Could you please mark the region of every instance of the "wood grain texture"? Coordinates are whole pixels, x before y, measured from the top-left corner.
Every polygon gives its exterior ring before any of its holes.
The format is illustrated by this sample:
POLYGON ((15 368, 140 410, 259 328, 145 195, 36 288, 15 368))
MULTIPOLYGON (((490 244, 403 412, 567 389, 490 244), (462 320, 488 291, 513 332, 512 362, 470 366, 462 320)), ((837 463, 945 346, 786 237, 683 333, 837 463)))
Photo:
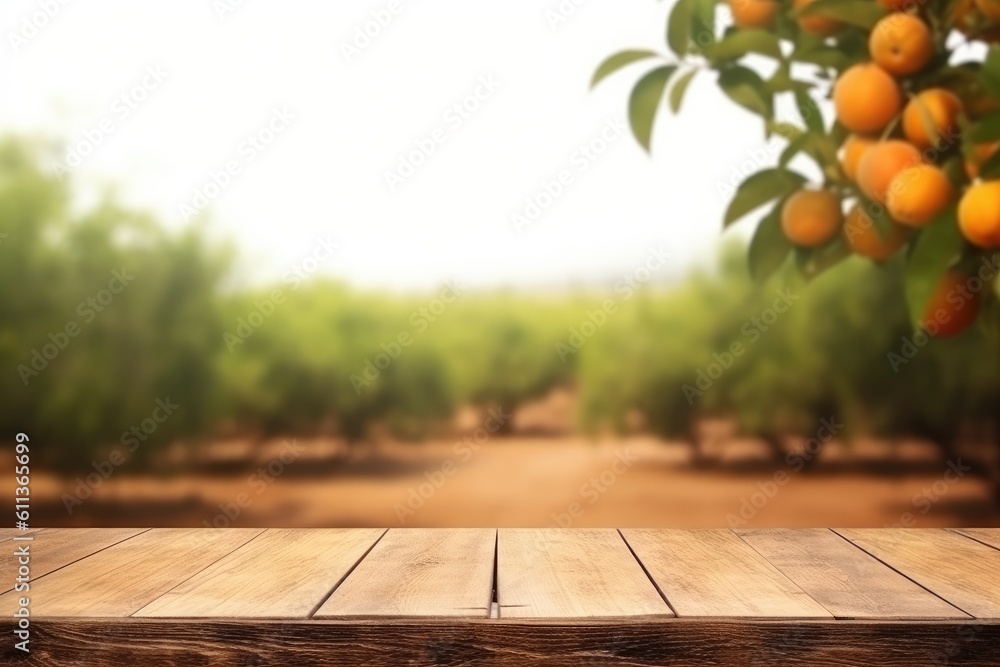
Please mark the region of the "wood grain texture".
POLYGON ((31 541, 14 541, 4 550, 9 552, 0 561, 0 593, 12 590, 18 564, 12 554, 17 549, 25 545, 29 546, 30 562, 30 575, 32 580, 38 579, 56 570, 148 530, 141 528, 52 528, 34 534, 31 541))
MULTIPOLYGON (((744 667, 995 667, 1000 637, 1000 625, 951 622, 902 623, 853 621, 686 621, 682 619, 635 623, 534 623, 497 620, 404 623, 399 621, 359 622, 236 622, 135 619, 40 619, 32 624, 32 654, 20 656, 9 640, 0 645, 0 664, 72 667, 168 666, 245 667, 260 665, 294 665, 298 667, 364 665, 498 667, 702 667, 706 665, 744 667)), ((11 619, 0 620, 0 631, 10 637, 11 619)))
POLYGON ((368 555, 337 589, 315 614, 315 618, 445 617, 487 617, 491 606, 496 535, 495 529, 390 529, 368 555))
POLYGON ((969 538, 944 529, 837 529, 836 532, 895 569, 974 617, 981 619, 1000 619, 1000 551, 969 538))
POLYGON ((831 618, 831 614, 729 529, 694 530, 652 529, 623 529, 622 534, 661 592, 679 617, 831 618))
POLYGON ((1000 549, 1000 528, 964 528, 962 529, 952 529, 953 532, 964 535, 995 548, 1000 549))
MULTIPOLYGON (((161 595, 260 534, 263 529, 151 529, 56 571, 31 584, 31 611, 33 617, 122 617, 130 615, 161 595)), ((17 593, 12 591, 0 596, 0 614, 13 613, 17 593)))
POLYGON ((326 529, 314 530, 292 529, 269 529, 258 537, 214 563, 136 612, 136 617, 201 617, 306 618, 361 559, 384 533, 385 529, 326 529))
POLYGON ((787 577, 837 618, 878 619, 970 619, 968 615, 917 585, 828 529, 795 530, 781 529, 736 529, 738 535, 787 577))
POLYGON ((497 594, 501 618, 671 617, 672 613, 646 575, 617 531, 612 529, 500 529, 497 541, 497 594))
POLYGON ((32 536, 46 529, 42 528, 32 528, 25 531, 9 528, 2 528, 0 531, 0 542, 4 542, 10 540, 16 536, 32 536))

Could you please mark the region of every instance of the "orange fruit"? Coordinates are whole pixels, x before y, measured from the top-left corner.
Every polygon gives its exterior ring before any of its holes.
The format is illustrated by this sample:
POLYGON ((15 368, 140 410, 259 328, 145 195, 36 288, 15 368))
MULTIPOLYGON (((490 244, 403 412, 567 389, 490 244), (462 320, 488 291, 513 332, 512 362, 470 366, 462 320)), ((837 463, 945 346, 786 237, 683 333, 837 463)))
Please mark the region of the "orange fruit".
POLYGON ((841 161, 844 172, 851 181, 857 181, 858 165, 865 152, 877 143, 878 139, 852 134, 845 141, 843 145, 843 151, 841 161))
POLYGON ((843 219, 840 200, 834 193, 824 190, 809 190, 803 189, 790 196, 784 205, 781 214, 781 226, 787 238, 795 245, 806 247, 815 247, 823 245, 835 237, 842 225, 843 219))
POLYGON ((963 109, 962 104, 958 97, 947 90, 936 88, 921 92, 908 103, 903 115, 903 129, 906 136, 913 144, 923 149, 934 147, 940 149, 946 148, 957 140, 958 118, 963 109), (931 132, 931 126, 937 137, 936 143, 931 132))
POLYGON ((921 154, 913 145, 901 140, 889 140, 877 143, 866 151, 859 164, 857 183, 865 194, 873 200, 884 203, 893 179, 904 170, 922 163, 921 154))
MULTIPOLYGON (((798 16, 797 21, 802 29, 820 36, 828 36, 838 31, 844 25, 839 21, 823 16, 798 16)), ((793 5, 796 10, 800 10, 816 0, 794 0, 793 5)))
POLYGON ((833 97, 837 116, 843 126, 854 132, 864 134, 874 134, 880 132, 899 114, 903 100, 898 85, 893 77, 875 64, 862 64, 851 67, 842 74, 835 84, 833 97))
POLYGON ((772 28, 780 6, 777 0, 728 0, 728 5, 732 13, 734 22, 737 27, 745 29, 750 28, 772 28))
POLYGON ((980 307, 980 291, 972 291, 969 281, 969 277, 957 271, 949 271, 936 285, 925 308, 922 319, 923 328, 936 337, 945 338, 954 336, 968 328, 977 318, 980 307))
POLYGON ((983 15, 993 23, 1000 23, 1000 0, 975 0, 975 4, 983 15))
POLYGON ((914 227, 923 227, 929 224, 946 209, 955 196, 955 190, 945 172, 935 165, 922 164, 905 169, 892 179, 887 195, 886 206, 891 216, 900 223, 914 227))
POLYGON ((935 49, 932 33, 926 23, 916 16, 904 13, 896 13, 881 19, 874 27, 869 38, 869 50, 874 62, 883 69, 891 74, 901 77, 912 75, 925 68, 933 57, 935 49))
POLYGON ((986 144, 979 144, 974 146, 971 157, 968 155, 964 163, 966 173, 971 180, 975 180, 979 177, 981 168, 1000 148, 1000 142, 986 144))
POLYGON ((1000 247, 1000 181, 990 181, 970 186, 961 199, 958 208, 958 218, 960 231, 969 242, 982 248, 991 249, 1000 247))
POLYGON ((843 229, 844 238, 855 254, 877 261, 884 261, 890 257, 903 246, 907 238, 907 233, 905 229, 895 224, 892 225, 885 236, 882 235, 869 215, 864 211, 860 205, 855 205, 849 212, 846 217, 843 229))

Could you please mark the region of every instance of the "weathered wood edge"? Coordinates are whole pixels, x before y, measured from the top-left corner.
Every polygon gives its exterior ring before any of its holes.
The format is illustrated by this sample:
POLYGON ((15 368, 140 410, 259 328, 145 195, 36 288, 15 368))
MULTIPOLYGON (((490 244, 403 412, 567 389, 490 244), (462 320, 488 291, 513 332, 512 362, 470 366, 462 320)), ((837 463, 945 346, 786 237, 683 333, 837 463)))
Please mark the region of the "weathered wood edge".
MULTIPOLYGON (((157 619, 34 619, 32 623, 31 655, 16 651, 8 639, 0 653, 0 664, 112 667, 124 664, 159 665, 188 664, 230 666, 272 664, 321 665, 627 665, 632 667, 716 665, 789 665, 842 667, 849 665, 889 667, 949 665, 994 666, 1000 646, 1000 622, 964 621, 800 621, 663 619, 656 621, 531 621, 502 619, 341 621, 317 620, 274 621, 157 619)), ((15 624, 4 619, 2 630, 9 638, 15 624)))

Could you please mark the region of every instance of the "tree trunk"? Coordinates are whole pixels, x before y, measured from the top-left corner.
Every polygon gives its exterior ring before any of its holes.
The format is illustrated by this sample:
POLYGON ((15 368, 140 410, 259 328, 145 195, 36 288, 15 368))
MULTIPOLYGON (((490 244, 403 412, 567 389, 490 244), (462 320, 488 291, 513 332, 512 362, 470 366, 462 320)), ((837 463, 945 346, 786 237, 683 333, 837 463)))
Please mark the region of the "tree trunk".
POLYGON ((770 450, 772 457, 775 461, 780 461, 784 459, 786 452, 783 440, 777 433, 771 432, 765 432, 760 434, 761 439, 763 440, 770 450))

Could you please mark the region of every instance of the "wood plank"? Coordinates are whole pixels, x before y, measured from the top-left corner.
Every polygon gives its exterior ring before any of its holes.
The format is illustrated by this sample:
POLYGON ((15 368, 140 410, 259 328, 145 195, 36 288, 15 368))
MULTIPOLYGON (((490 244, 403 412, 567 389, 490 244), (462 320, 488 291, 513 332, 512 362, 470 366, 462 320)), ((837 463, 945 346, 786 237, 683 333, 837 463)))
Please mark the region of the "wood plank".
POLYGON ((964 535, 995 548, 1000 549, 1000 528, 963 528, 961 529, 950 529, 954 532, 964 535))
POLYGON ((622 534, 661 592, 679 617, 831 618, 831 614, 775 568, 732 531, 725 529, 691 530, 661 529, 624 529, 622 534))
POLYGON ((612 529, 500 529, 497 540, 497 592, 500 618, 557 618, 673 617, 672 613, 638 563, 617 531, 612 529))
MULTIPOLYGON (((560 623, 492 620, 315 622, 235 621, 135 619, 37 619, 32 622, 31 656, 18 655, 11 640, 0 644, 0 664, 58 665, 172 667, 179 665, 293 665, 304 667, 362 665, 403 665, 483 667, 662 667, 747 666, 814 667, 996 667, 1000 624, 981 625, 974 622, 764 621, 737 621, 669 619, 665 621, 597 623, 578 621, 560 623)), ((14 619, 0 619, 0 632, 10 637, 14 619)))
POLYGON ((1000 619, 1000 551, 945 529, 836 529, 838 533, 885 563, 974 617, 981 619, 1000 619))
POLYGON ((32 536, 44 530, 44 528, 31 528, 25 531, 22 531, 18 529, 10 528, 0 528, 0 542, 4 542, 10 540, 16 536, 32 536))
MULTIPOLYGON (((130 615, 164 593, 260 534, 263 529, 152 529, 58 570, 31 584, 31 617, 121 617, 130 615)), ((0 596, 0 613, 13 613, 17 593, 12 591, 0 596)))
POLYGON ((453 617, 487 617, 491 606, 496 533, 495 529, 390 529, 369 554, 337 589, 315 614, 315 618, 453 617))
MULTIPOLYGON (((30 578, 35 580, 52 572, 148 530, 144 528, 51 528, 33 535, 31 541, 16 541, 9 547, 10 553, 26 544, 29 548, 30 566, 30 578)), ((10 554, 6 554, 0 561, 0 593, 12 590, 17 566, 16 559, 10 554)))
POLYGON ((917 585, 828 529, 740 529, 735 532, 781 572, 837 618, 846 619, 970 619, 968 615, 917 585))
POLYGON ((135 613, 137 617, 206 617, 307 618, 384 534, 385 529, 269 529, 255 539, 200 572, 135 613))

